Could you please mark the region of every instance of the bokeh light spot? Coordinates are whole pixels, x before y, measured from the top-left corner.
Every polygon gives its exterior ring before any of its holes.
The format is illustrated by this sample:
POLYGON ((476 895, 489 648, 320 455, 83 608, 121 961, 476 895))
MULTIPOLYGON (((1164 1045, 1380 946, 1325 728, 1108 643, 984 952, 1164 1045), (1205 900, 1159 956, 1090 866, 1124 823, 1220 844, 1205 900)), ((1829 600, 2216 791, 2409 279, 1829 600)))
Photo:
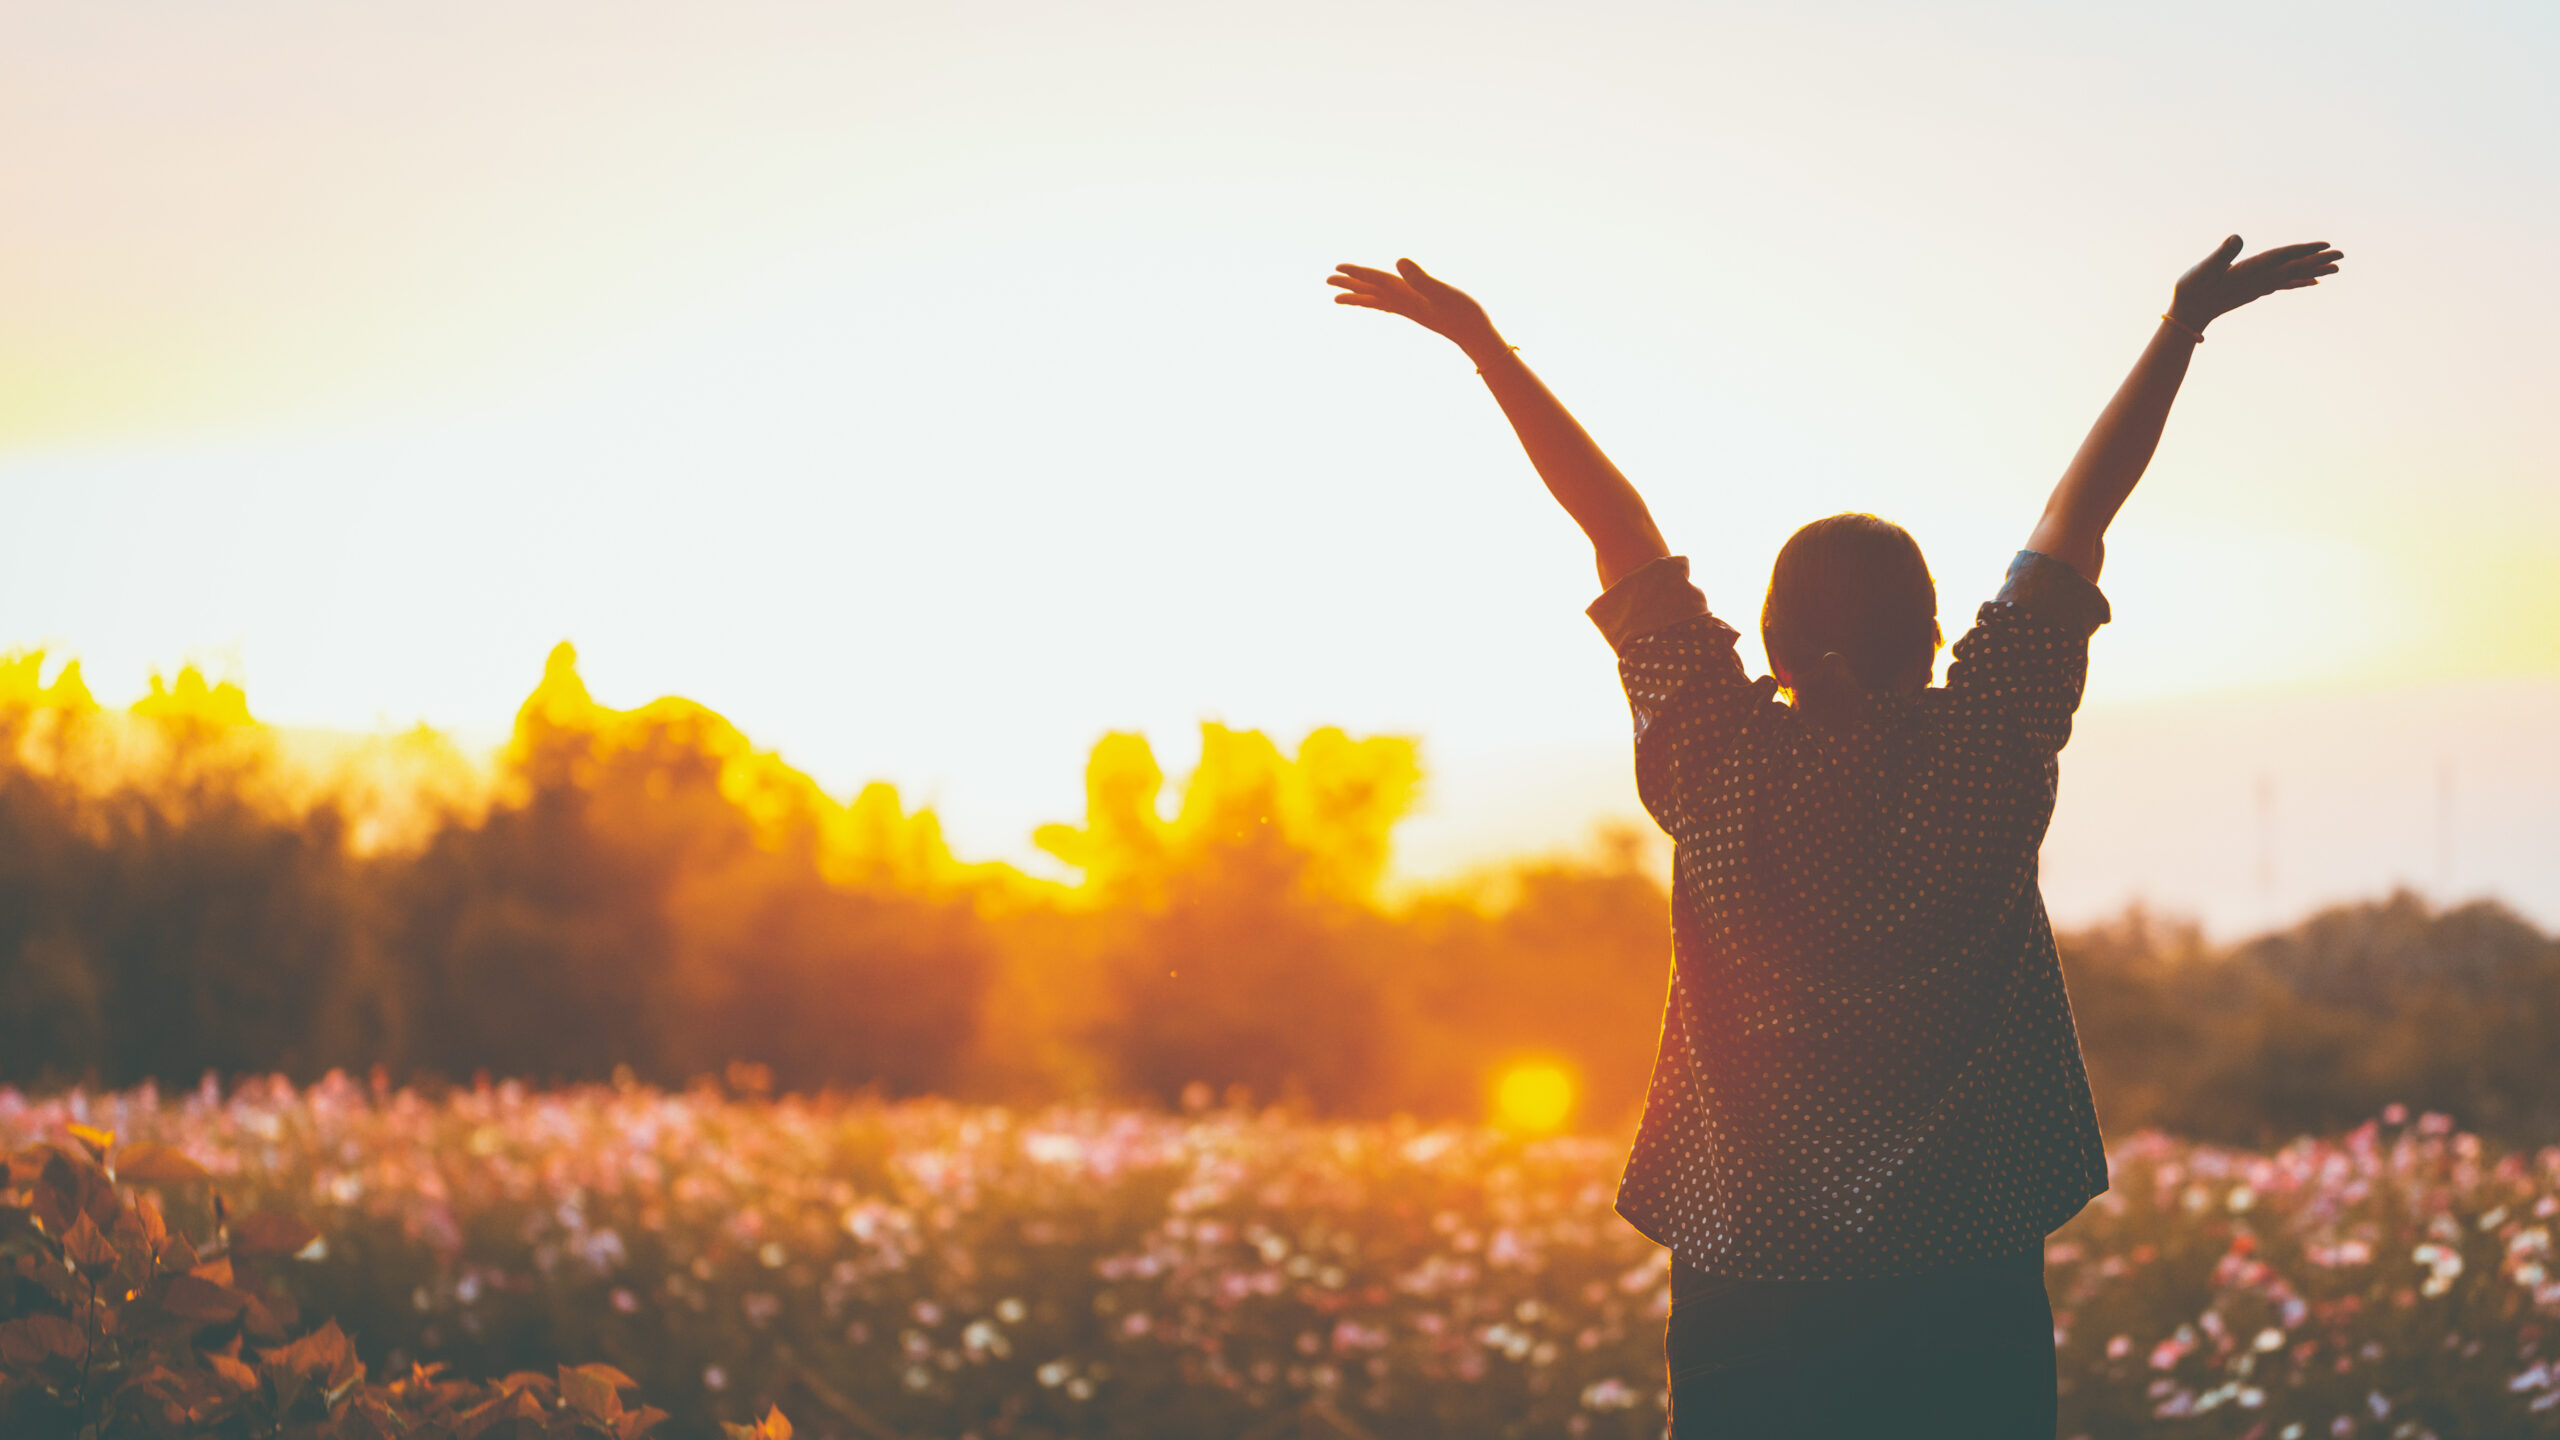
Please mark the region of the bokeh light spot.
POLYGON ((1495 1120, 1505 1128, 1536 1133, 1552 1132, 1562 1126, 1572 1112, 1578 1089, 1572 1072, 1560 1064, 1542 1060, 1517 1063, 1503 1072, 1494 1090, 1495 1120))

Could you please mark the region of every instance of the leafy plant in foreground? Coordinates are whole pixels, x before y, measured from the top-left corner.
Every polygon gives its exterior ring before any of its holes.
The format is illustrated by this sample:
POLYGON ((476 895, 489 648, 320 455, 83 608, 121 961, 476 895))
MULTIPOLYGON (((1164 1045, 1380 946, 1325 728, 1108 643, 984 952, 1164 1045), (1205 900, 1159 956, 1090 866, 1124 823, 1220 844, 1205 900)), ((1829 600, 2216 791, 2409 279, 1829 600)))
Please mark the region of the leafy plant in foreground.
POLYGON ((174 1440, 382 1440, 394 1436, 444 1440, 549 1436, 636 1440, 666 1416, 654 1408, 625 1409, 620 1394, 635 1383, 608 1365, 561 1367, 556 1376, 518 1372, 492 1384, 443 1378, 440 1366, 417 1366, 387 1383, 373 1381, 334 1320, 294 1337, 300 1313, 281 1266, 320 1245, 318 1233, 300 1220, 268 1210, 231 1218, 220 1194, 208 1190, 212 1233, 201 1246, 168 1222, 153 1189, 206 1187, 210 1173, 177 1150, 147 1142, 116 1150, 113 1134, 74 1125, 70 1144, 38 1143, 9 1158, 0 1209, 0 1432, 12 1437, 174 1440))

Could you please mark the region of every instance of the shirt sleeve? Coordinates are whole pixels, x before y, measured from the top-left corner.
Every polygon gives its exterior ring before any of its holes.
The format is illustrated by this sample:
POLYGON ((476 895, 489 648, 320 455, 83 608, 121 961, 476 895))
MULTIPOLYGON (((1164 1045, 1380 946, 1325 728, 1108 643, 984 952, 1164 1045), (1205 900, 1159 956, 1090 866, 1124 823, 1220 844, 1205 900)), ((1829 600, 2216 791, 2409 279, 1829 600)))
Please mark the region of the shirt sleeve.
POLYGON ((1616 652, 1624 657, 1631 643, 1671 625, 1709 613, 1705 597, 1690 580, 1685 556, 1658 557, 1623 576, 1586 609, 1586 613, 1616 652))
POLYGON ((2051 756, 2065 745, 2085 684, 2088 640, 2097 628, 2111 620, 2111 609, 2100 589, 2067 563, 2028 549, 2015 556, 2000 591, 1979 610, 1975 626, 1957 644, 1945 687, 1965 709, 2003 718, 2031 751, 2051 756))
POLYGON ((1686 557, 1659 558, 1622 577, 1586 611, 1618 655, 1620 677, 1630 703, 1639 793, 1649 813, 1675 839, 1684 834, 1692 807, 1682 797, 1706 783, 1717 761, 1728 751, 1745 707, 1758 693, 1745 674, 1735 648, 1738 632, 1709 612, 1704 596, 1689 579, 1686 557))

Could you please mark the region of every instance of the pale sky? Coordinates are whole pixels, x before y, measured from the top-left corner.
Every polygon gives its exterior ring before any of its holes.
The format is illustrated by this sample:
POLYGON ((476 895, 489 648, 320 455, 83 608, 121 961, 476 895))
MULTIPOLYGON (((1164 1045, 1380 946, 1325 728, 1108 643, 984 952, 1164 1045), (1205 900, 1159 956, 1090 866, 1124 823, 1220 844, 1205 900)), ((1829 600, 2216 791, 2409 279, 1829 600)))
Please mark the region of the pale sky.
POLYGON ((1076 812, 1082 755, 1105 729, 1146 729, 1178 769, 1197 721, 1418 733, 1446 776, 1500 776, 1623 740, 1624 707, 1588 623, 1590 562, 1455 351, 1399 322, 1326 304, 1330 265, 1413 255, 1478 296, 1646 493, 1720 609, 1750 629, 1770 555, 1794 524, 1843 507, 1880 510, 1915 529, 1960 630, 2187 265, 2225 234, 2341 245, 2346 273, 2215 327, 2150 478, 2111 537, 2092 703, 2128 705, 2560 677, 2560 274, 2560 9, 2549 5, 1152 4, 383 3, 0 0, 0 476, 15 552, 0 572, 0 644, 78 656, 105 699, 189 659, 243 680, 260 715, 289 724, 502 733, 553 641, 574 639, 600 699, 699 698, 841 792, 877 776, 940 806, 966 853, 1020 855, 1031 824, 1076 812))

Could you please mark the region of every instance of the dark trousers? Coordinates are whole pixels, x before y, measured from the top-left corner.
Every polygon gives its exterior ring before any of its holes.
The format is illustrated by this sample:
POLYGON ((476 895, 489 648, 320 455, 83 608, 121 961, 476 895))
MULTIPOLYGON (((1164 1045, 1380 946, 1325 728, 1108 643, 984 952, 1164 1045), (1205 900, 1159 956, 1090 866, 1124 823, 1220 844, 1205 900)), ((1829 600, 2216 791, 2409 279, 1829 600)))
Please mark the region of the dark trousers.
POLYGON ((1829 1440, 1834 1437, 1964 1437, 1968 1440, 2053 1440, 2057 1421, 2055 1346, 2039 1251, 1886 1280, 1811 1282, 1749 1281, 1711 1275, 1674 1260, 1672 1310, 1666 1338, 1674 1440, 1829 1440))

